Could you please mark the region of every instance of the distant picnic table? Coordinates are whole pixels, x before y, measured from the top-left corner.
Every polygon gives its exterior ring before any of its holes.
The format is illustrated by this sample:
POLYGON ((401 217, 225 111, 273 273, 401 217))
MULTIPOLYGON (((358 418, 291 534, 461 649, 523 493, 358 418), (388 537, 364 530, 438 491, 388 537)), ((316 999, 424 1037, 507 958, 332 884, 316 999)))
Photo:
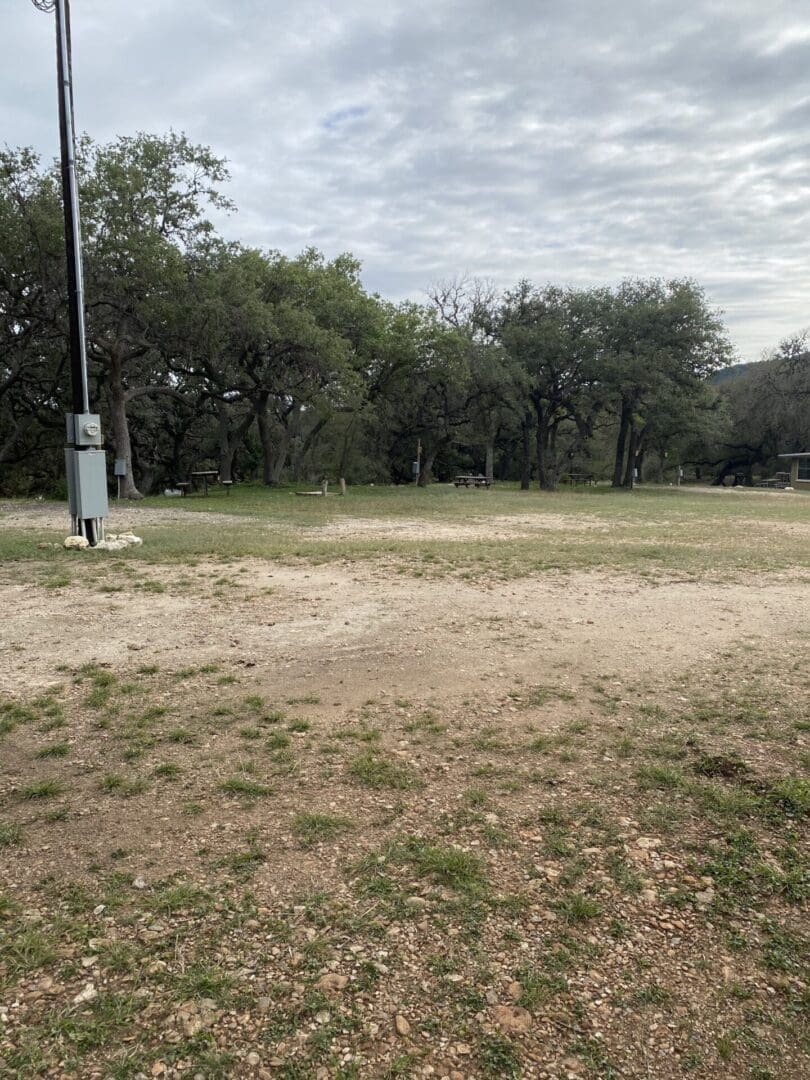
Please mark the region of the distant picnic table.
POLYGON ((454 485, 457 487, 463 486, 468 487, 490 487, 493 481, 486 476, 481 474, 458 474, 454 480, 454 485))
POLYGON ((209 480, 217 481, 219 477, 219 474, 217 470, 201 470, 197 471, 192 471, 190 474, 193 483, 196 479, 201 479, 203 483, 204 495, 207 496, 208 492, 208 484, 209 480))
POLYGON ((594 486, 596 482, 594 475, 589 473, 568 473, 567 478, 570 485, 582 484, 590 486, 594 486))

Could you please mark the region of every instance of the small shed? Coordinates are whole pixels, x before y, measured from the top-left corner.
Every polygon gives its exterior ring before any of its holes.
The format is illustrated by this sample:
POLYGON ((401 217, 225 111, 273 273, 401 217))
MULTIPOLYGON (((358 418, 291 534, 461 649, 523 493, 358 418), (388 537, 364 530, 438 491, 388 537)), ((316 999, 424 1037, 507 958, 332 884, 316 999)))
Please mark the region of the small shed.
POLYGON ((790 461, 790 466, 791 486, 797 490, 806 490, 810 491, 810 451, 805 452, 779 455, 780 458, 790 461))

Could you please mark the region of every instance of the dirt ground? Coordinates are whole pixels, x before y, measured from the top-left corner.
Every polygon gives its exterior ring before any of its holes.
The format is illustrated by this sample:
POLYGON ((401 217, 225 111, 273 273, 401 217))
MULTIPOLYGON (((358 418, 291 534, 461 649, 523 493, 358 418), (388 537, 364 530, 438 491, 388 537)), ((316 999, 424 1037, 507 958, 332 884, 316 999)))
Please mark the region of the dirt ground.
MULTIPOLYGON (((53 589, 0 569, 0 698, 8 718, 0 785, 1 880, 12 922, 0 942, 0 1076, 376 1080, 394 1076, 482 1080, 504 1077, 800 1080, 810 1062, 803 1017, 808 1001, 804 872, 806 789, 808 694, 799 657, 810 633, 810 584, 788 572, 715 581, 593 572, 536 574, 513 580, 412 575, 401 565, 337 559, 326 565, 247 559, 199 561, 192 567, 140 563, 130 577, 84 579, 81 561, 72 582, 53 589)), ((435 539, 515 538, 572 524, 546 515, 492 518, 488 523, 347 519, 314 530, 334 540, 406 534, 435 539)), ((189 517, 171 508, 131 510, 109 522, 110 532, 189 517)), ((50 507, 6 515, 3 524, 59 526, 50 507)), ((583 514, 582 532, 609 527, 583 514)))
MULTIPOLYGON (((221 661, 252 666, 255 676, 272 684, 282 679, 289 697, 306 693, 338 700, 349 709, 382 692, 401 697, 432 695, 438 703, 468 694, 472 686, 503 690, 520 681, 542 678, 544 670, 575 684, 594 675, 611 674, 617 678, 673 674, 694 668, 708 669, 729 647, 788 639, 807 626, 810 592, 785 574, 744 583, 643 582, 625 577, 579 574, 503 583, 413 578, 367 566, 291 567, 244 559, 239 564, 253 596, 212 599, 209 591, 86 598, 78 586, 48 592, 17 581, 0 582, 0 605, 5 614, 0 631, 0 689, 10 693, 48 686, 58 664, 102 663, 120 668, 132 663, 169 662, 179 667, 221 661), (84 626, 76 615, 89 602, 94 613, 84 626)), ((149 568, 149 577, 168 585, 180 573, 170 568, 149 568)), ((202 563, 192 571, 200 582, 222 570, 202 563)))

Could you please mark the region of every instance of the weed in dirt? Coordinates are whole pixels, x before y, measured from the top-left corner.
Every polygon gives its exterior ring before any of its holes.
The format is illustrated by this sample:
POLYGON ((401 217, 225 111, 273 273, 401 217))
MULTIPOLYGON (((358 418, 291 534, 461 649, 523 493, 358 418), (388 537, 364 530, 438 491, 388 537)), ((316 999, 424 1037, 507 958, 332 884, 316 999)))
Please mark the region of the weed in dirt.
POLYGON ((403 843, 393 847, 390 854, 392 861, 405 862, 420 876, 463 893, 477 894, 486 888, 487 882, 484 864, 479 856, 457 847, 437 845, 413 836, 403 843))
POLYGON ((191 883, 174 881, 157 885, 153 895, 148 898, 148 906, 156 913, 167 915, 175 915, 181 913, 193 915, 204 915, 213 908, 216 898, 210 891, 191 883))
POLYGON ((603 909, 602 905, 597 899, 580 892, 572 892, 556 901, 550 906, 569 924, 576 924, 596 918, 602 914, 603 909))
POLYGON ((16 927, 14 933, 0 936, 0 958, 9 974, 17 976, 33 971, 53 963, 56 957, 55 944, 52 938, 37 927, 16 927))
POLYGON ((269 795, 273 793, 272 787, 249 778, 243 775, 228 778, 219 785, 221 791, 227 794, 254 798, 269 795))
POLYGON ((141 778, 129 779, 115 773, 105 774, 101 780, 99 786, 104 793, 126 798, 133 797, 147 791, 147 782, 141 778))
POLYGON ((349 777, 364 786, 376 789, 386 788, 404 790, 414 787, 417 781, 408 768, 378 751, 369 749, 362 753, 349 763, 347 770, 349 777))
POLYGON ((427 709, 417 717, 409 721, 403 725, 404 732, 410 734, 419 733, 423 733, 427 735, 438 735, 447 732, 447 726, 439 721, 435 713, 427 709))
POLYGON ((174 762, 165 762, 156 766, 152 772, 155 777, 166 779, 175 779, 182 775, 182 768, 174 762))
POLYGON ((22 830, 20 826, 14 823, 0 822, 0 849, 20 844, 22 840, 22 830))
POLYGON ((333 839, 352 829, 355 825, 348 818, 340 816, 321 813, 299 813, 293 820, 293 831, 304 847, 310 847, 318 843, 333 839))
POLYGON ((490 804, 489 796, 485 790, 481 788, 469 788, 462 793, 462 800, 469 807, 477 809, 482 809, 490 804))
POLYGON ((554 700, 563 701, 571 701, 575 699, 575 694, 567 689, 543 685, 535 685, 516 692, 515 697, 516 703, 523 708, 536 708, 541 707, 554 700))
POLYGON ((605 867, 612 880, 625 893, 637 894, 641 892, 642 886, 642 879, 628 860, 619 852, 614 850, 607 853, 605 859, 605 867))
POLYGON ((810 814, 810 780, 795 776, 787 776, 773 785, 767 793, 766 797, 769 802, 787 814, 796 817, 803 817, 810 814))
POLYGON ((273 731, 266 739, 264 744, 266 749, 272 751, 276 751, 288 748, 291 744, 291 739, 289 735, 280 731, 273 731))
POLYGON ((70 749, 69 743, 55 743, 41 748, 37 751, 35 756, 39 759, 56 758, 60 758, 68 756, 70 749))
POLYGON ((48 779, 46 780, 36 781, 21 788, 21 796, 25 799, 30 800, 50 798, 62 794, 65 789, 63 784, 59 781, 55 779, 48 779))
POLYGON ((173 991, 180 1000, 206 998, 214 1001, 221 1006, 228 1004, 234 984, 233 977, 214 964, 198 963, 186 968, 182 973, 175 977, 173 991))
POLYGON ((168 742, 177 744, 192 745, 196 742, 196 738, 194 734, 187 729, 182 727, 172 729, 167 732, 165 737, 168 742))
POLYGON ((233 853, 225 860, 224 864, 241 878, 248 878, 266 859, 266 855, 259 843, 258 837, 255 831, 251 830, 247 835, 247 846, 245 850, 233 853))
POLYGON ((640 1005, 661 1005, 670 1001, 672 997, 672 993, 655 981, 633 991, 632 998, 633 1003, 640 1005))
POLYGON ((515 973, 515 979, 520 985, 520 995, 517 1004, 526 1009, 533 1011, 558 995, 565 992, 567 988, 567 980, 558 973, 549 973, 526 966, 522 966, 515 973))
POLYGON ((478 1059, 483 1076, 496 1080, 503 1078, 515 1078, 521 1076, 522 1072, 521 1056, 518 1049, 512 1041, 497 1033, 482 1035, 478 1045, 478 1059))

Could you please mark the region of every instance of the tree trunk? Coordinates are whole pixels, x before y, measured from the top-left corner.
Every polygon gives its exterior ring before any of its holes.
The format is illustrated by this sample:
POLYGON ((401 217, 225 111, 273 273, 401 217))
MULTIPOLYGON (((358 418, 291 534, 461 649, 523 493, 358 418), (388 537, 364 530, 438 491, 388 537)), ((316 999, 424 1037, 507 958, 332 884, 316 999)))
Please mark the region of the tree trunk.
POLYGON ((268 398, 265 398, 257 404, 256 413, 259 435, 262 448, 263 464, 262 483, 267 486, 272 486, 274 482, 274 472, 273 443, 271 427, 268 415, 268 398))
POLYGON ((637 467, 638 433, 635 424, 631 421, 629 428, 628 448, 627 459, 623 483, 624 488, 632 488, 635 481, 635 475, 634 471, 637 467))
POLYGON ((489 440, 486 445, 485 458, 485 474, 488 480, 492 483, 494 476, 494 441, 489 440))
POLYGON ((143 497, 135 483, 133 475, 133 460, 126 408, 126 400, 122 377, 122 368, 121 357, 115 354, 111 358, 108 370, 108 380, 111 422, 116 458, 125 461, 126 475, 121 478, 120 498, 137 500, 143 497))
POLYGON ((624 456, 630 422, 631 413, 630 404, 623 397, 621 405, 620 424, 617 438, 612 485, 616 489, 622 486, 622 479, 624 456))
POLYGON ((422 468, 418 480, 418 486, 425 487, 432 481, 432 470, 436 455, 436 450, 425 456, 422 463, 422 468))
POLYGON ((547 422, 544 410, 541 405, 536 405, 537 417, 536 445, 537 455, 538 483, 541 490, 552 491, 556 490, 556 478, 550 451, 551 431, 547 422))
POLYGON ((521 490, 529 490, 531 479, 531 439, 532 415, 528 410, 521 426, 522 443, 521 447, 522 457, 521 480, 521 490))
POLYGON ((218 402, 219 453, 219 472, 220 480, 232 481, 233 461, 238 450, 253 421, 255 412, 252 410, 240 420, 235 429, 231 430, 229 422, 227 406, 225 402, 218 402))

